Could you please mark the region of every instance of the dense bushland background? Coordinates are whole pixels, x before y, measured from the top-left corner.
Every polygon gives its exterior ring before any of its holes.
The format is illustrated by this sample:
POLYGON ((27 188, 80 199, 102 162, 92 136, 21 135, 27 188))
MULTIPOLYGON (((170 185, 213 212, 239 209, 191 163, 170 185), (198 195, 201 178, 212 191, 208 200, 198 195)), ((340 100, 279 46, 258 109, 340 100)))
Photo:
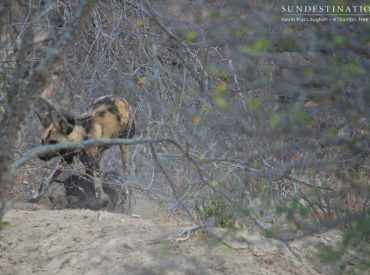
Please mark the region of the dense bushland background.
MULTIPOLYGON (((123 182, 134 190, 145 190, 152 198, 166 203, 174 215, 183 215, 187 219, 204 222, 211 220, 221 227, 241 228, 246 224, 253 224, 267 235, 285 242, 324 229, 343 228, 343 242, 334 247, 322 247, 320 251, 323 260, 334 262, 341 258, 338 268, 369 268, 370 237, 369 185, 370 53, 370 22, 335 22, 319 23, 281 22, 280 1, 155 1, 134 0, 130 1, 98 1, 87 20, 85 29, 52 71, 51 79, 37 93, 75 114, 82 114, 97 97, 108 94, 125 97, 133 106, 138 120, 138 136, 155 138, 168 137, 179 145, 164 143, 152 147, 146 144, 132 146, 130 176, 123 182)), ((78 3, 72 0, 46 1, 15 1, 3 7, 0 60, 0 102, 2 123, 9 108, 12 91, 46 59, 73 20, 78 3)), ((17 135, 15 154, 16 158, 39 144, 41 127, 31 107, 17 135)), ((32 187, 47 174, 49 165, 35 159, 17 172, 17 180, 32 187)), ((101 163, 103 171, 120 171, 119 151, 111 148, 101 163)))

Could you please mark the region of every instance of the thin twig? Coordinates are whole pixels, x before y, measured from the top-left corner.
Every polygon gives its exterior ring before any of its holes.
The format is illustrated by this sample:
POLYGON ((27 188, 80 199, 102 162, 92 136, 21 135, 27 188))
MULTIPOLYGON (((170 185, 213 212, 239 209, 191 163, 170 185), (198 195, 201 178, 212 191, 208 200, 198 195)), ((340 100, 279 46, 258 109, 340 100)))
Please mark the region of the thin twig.
POLYGON ((161 171, 164 175, 166 179, 170 185, 173 194, 178 202, 192 220, 195 221, 195 219, 188 208, 185 205, 182 201, 178 194, 180 194, 179 193, 175 184, 170 177, 159 160, 156 152, 154 147, 152 143, 150 143, 151 153, 152 151, 153 158, 156 162, 161 171))

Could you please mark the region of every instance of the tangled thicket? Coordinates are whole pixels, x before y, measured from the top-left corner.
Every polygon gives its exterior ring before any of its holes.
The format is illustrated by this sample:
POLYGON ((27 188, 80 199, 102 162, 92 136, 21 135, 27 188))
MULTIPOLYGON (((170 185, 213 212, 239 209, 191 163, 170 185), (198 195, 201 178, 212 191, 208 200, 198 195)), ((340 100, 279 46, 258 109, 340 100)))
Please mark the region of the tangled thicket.
MULTIPOLYGON (((154 194, 156 198, 166 202, 175 210, 185 210, 198 219, 205 220, 216 217, 220 226, 238 227, 251 222, 268 234, 286 240, 315 232, 324 227, 331 228, 347 224, 349 229, 341 247, 323 249, 325 256, 339 255, 345 257, 345 246, 350 244, 357 248, 356 262, 368 267, 369 239, 369 121, 370 107, 369 78, 370 60, 369 41, 370 25, 366 23, 315 23, 281 22, 279 1, 148 1, 144 0, 118 1, 99 1, 93 12, 86 29, 53 76, 55 86, 44 94, 60 105, 81 114, 97 96, 113 94, 127 98, 136 109, 140 135, 147 137, 168 137, 181 146, 164 143, 151 147, 147 145, 136 145, 132 153, 133 184, 154 194), (275 220, 273 228, 268 225, 271 220, 275 220)), ((44 58, 44 54, 53 39, 57 39, 71 19, 76 3, 71 0, 55 1, 47 0, 25 5, 16 1, 5 30, 8 39, 2 41, 0 76, 1 95, 15 75, 12 64, 20 39, 26 39, 26 31, 32 30, 33 43, 29 44, 27 66, 32 67, 44 58), (24 19, 24 14, 31 10, 30 16, 24 19)), ((31 112, 20 135, 19 150, 23 152, 38 143, 38 137, 32 130, 39 126, 31 112)), ((102 167, 120 167, 116 156, 111 156, 102 163, 102 167)), ((6 109, 6 103, 2 95, 1 105, 6 109)))

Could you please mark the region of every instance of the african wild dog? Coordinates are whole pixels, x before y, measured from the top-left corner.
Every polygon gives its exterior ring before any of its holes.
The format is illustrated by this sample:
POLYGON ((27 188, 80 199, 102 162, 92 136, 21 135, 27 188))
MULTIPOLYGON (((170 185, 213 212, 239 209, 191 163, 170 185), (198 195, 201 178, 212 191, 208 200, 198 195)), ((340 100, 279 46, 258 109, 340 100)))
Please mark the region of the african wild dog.
MULTIPOLYGON (((119 98, 111 95, 107 95, 99 98, 93 103, 87 112, 78 117, 74 117, 66 113, 60 114, 58 118, 53 117, 51 109, 41 114, 37 114, 44 129, 42 136, 42 144, 56 144, 61 142, 74 141, 82 141, 91 138, 132 138, 135 133, 135 118, 131 107, 125 99, 119 98)), ((52 174, 45 180, 41 184, 38 189, 29 200, 31 201, 37 201, 41 195, 48 187, 60 174, 64 165, 71 164, 76 156, 84 164, 87 174, 93 176, 99 169, 99 163, 103 152, 110 146, 92 146, 82 150, 73 149, 47 153, 39 156, 41 160, 47 161, 58 156, 62 157, 59 165, 59 169, 54 170, 52 174)), ((124 173, 127 174, 128 168, 128 149, 126 145, 120 145, 120 148, 124 173)), ((95 183, 96 198, 100 199, 102 188, 100 183, 95 183)))

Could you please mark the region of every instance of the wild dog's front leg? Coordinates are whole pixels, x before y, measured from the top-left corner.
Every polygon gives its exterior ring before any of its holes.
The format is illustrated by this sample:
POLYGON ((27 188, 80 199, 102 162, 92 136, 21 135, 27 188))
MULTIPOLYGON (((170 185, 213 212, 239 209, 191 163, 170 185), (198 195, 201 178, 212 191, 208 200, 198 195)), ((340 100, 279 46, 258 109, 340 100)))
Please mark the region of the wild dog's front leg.
POLYGON ((100 200, 102 195, 103 189, 102 182, 99 171, 100 171, 99 162, 100 164, 101 155, 98 151, 97 148, 93 147, 95 148, 88 148, 84 154, 81 159, 85 167, 86 174, 87 174, 93 178, 94 185, 95 191, 95 196, 97 200, 100 200))
POLYGON ((120 145, 121 157, 122 164, 123 170, 124 175, 127 176, 129 172, 129 163, 128 165, 129 159, 129 147, 126 145, 120 145))
POLYGON ((61 174, 64 169, 66 165, 70 164, 72 162, 68 162, 63 159, 59 162, 59 163, 46 178, 42 181, 37 189, 32 191, 32 195, 31 196, 27 201, 27 202, 34 203, 38 202, 41 196, 49 187, 57 177, 61 174))

